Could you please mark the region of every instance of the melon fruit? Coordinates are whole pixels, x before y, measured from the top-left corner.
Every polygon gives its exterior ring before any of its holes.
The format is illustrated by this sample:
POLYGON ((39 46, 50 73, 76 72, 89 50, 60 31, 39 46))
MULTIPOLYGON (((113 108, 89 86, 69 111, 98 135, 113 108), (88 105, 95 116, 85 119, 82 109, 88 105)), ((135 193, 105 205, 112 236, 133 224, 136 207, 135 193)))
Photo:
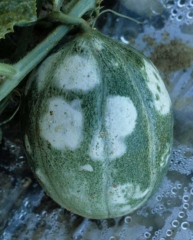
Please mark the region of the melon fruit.
POLYGON ((131 47, 105 36, 96 30, 91 30, 81 34, 72 41, 66 44, 42 62, 40 66, 33 71, 26 86, 25 93, 22 122, 24 140, 28 161, 36 177, 49 196, 60 205, 77 214, 88 218, 99 219, 118 217, 128 214, 145 204, 160 184, 166 172, 172 147, 173 125, 172 107, 169 95, 157 69, 150 60, 131 47))

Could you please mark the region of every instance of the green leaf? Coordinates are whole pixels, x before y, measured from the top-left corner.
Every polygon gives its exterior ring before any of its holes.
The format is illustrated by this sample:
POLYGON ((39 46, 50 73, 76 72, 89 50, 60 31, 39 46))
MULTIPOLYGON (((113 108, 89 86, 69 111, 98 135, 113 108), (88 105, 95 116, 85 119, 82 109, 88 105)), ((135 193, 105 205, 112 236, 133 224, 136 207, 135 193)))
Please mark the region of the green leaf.
POLYGON ((0 38, 4 38, 5 34, 14 31, 13 29, 14 25, 20 25, 24 26, 28 24, 37 20, 36 7, 36 0, 1 0, 0 3, 0 38))

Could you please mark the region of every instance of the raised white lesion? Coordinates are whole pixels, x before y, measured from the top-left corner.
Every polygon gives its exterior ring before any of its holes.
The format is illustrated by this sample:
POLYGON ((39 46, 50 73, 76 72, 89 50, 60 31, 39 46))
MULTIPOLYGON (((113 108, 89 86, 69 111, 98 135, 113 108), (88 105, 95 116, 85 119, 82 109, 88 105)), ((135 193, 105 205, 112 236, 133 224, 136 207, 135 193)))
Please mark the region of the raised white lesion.
POLYGON ((79 167, 79 171, 93 172, 94 171, 93 167, 89 164, 85 164, 85 165, 79 167))
POLYGON ((80 145, 83 139, 83 131, 84 117, 83 112, 81 106, 82 100, 76 99, 70 102, 65 101, 62 97, 55 97, 48 100, 48 107, 47 111, 39 121, 40 133, 41 137, 45 140, 49 142, 51 146, 59 150, 65 150, 69 149, 72 150, 76 150, 80 145))
POLYGON ((164 115, 169 113, 170 111, 171 105, 171 101, 168 93, 163 81, 162 80, 156 68, 146 60, 144 60, 145 68, 147 75, 148 78, 147 85, 149 89, 153 96, 153 103, 156 109, 160 114, 164 115))
POLYGON ((96 87, 100 82, 100 75, 97 69, 98 69, 96 60, 91 56, 87 57, 81 56, 77 54, 78 55, 74 55, 70 56, 63 61, 57 68, 54 75, 55 81, 56 86, 60 88, 65 90, 78 91, 86 92, 90 91, 96 87))
POLYGON ((135 128, 136 124, 137 115, 137 111, 133 103, 129 97, 117 96, 109 96, 106 102, 105 113, 104 124, 105 128, 105 132, 101 132, 100 125, 94 133, 90 146, 89 151, 89 155, 92 160, 98 160, 103 161, 104 158, 107 157, 111 160, 113 160, 122 156, 126 153, 127 147, 125 142, 125 138, 133 132, 135 128))

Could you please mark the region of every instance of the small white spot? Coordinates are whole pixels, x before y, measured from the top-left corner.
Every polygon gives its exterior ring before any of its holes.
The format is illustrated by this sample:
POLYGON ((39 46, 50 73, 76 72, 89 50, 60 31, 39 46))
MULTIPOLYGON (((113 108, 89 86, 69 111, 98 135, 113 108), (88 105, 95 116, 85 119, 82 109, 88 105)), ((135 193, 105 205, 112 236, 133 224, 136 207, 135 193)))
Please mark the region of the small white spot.
POLYGON ((77 149, 80 145, 82 141, 83 135, 83 114, 81 106, 81 100, 73 100, 72 102, 68 102, 59 97, 49 99, 48 106, 48 111, 41 119, 39 123, 41 136, 51 144, 55 148, 59 150, 66 150, 68 149, 73 150, 77 149))
POLYGON ((89 164, 85 164, 84 166, 80 166, 79 171, 84 171, 93 172, 94 171, 92 166, 89 164))
POLYGON ((97 70, 97 65, 96 60, 92 57, 87 58, 79 56, 80 55, 76 55, 74 56, 70 56, 66 59, 63 62, 56 70, 55 77, 55 83, 59 88, 63 88, 66 90, 78 91, 81 90, 85 92, 91 91, 94 87, 100 83, 100 78, 99 74, 97 70))
POLYGON ((24 141, 27 152, 31 154, 32 152, 32 151, 29 141, 28 137, 25 133, 24 137, 24 141))
POLYGON ((169 113, 171 105, 171 101, 168 93, 163 81, 162 80, 156 68, 151 64, 144 60, 145 67, 148 78, 147 85, 153 96, 153 99, 154 105, 156 109, 160 114, 164 115, 169 113))
POLYGON ((160 167, 165 167, 167 165, 170 155, 170 144, 168 143, 166 143, 166 149, 164 153, 161 158, 160 167))
POLYGON ((134 131, 136 123, 137 116, 137 112, 135 107, 133 103, 129 97, 117 96, 112 96, 107 98, 105 117, 105 128, 106 132, 101 132, 99 128, 94 134, 90 147, 89 152, 90 157, 94 160, 100 160, 102 161, 105 157, 108 152, 108 157, 112 160, 118 158, 122 156, 126 153, 127 148, 125 142, 125 138, 134 131))

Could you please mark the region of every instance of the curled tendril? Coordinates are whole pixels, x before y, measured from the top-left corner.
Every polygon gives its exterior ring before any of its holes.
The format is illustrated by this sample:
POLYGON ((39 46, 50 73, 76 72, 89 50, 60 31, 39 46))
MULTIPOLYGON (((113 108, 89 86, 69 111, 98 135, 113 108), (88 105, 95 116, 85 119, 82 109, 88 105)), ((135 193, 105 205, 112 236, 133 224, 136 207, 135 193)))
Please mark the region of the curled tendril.
POLYGON ((113 13, 114 14, 118 16, 132 21, 138 24, 145 24, 145 22, 141 22, 133 18, 129 17, 125 15, 120 14, 117 12, 110 9, 106 9, 108 10, 104 10, 99 13, 101 14, 98 14, 98 15, 94 22, 92 26, 94 29, 94 26, 98 18, 103 14, 107 12, 113 13))
POLYGON ((7 123, 13 119, 16 114, 19 110, 21 105, 21 94, 19 90, 17 88, 16 91, 15 89, 13 93, 15 93, 9 97, 9 102, 8 100, 6 104, 7 106, 10 101, 11 101, 15 103, 16 103, 18 102, 17 98, 19 97, 19 103, 17 107, 11 116, 7 119, 1 122, 0 121, 0 126, 1 126, 7 123))

